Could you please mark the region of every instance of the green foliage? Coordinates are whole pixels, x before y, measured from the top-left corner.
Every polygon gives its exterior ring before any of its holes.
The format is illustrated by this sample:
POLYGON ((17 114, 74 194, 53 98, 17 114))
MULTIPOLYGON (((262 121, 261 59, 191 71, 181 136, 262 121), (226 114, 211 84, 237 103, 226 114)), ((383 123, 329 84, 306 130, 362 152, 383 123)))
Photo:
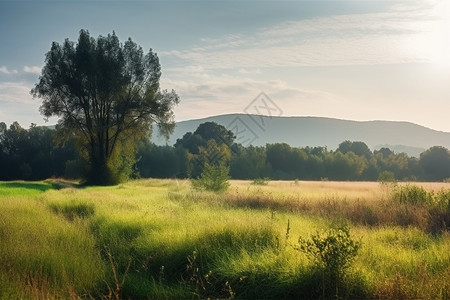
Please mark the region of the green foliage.
POLYGON ((229 148, 226 144, 217 145, 214 139, 208 140, 207 147, 199 147, 199 153, 196 155, 190 153, 190 164, 189 173, 192 173, 196 169, 201 168, 202 171, 198 179, 194 179, 192 183, 195 189, 203 189, 208 191, 223 192, 229 188, 229 168, 228 166, 231 155, 229 148))
POLYGON ((345 271, 351 266, 361 247, 361 242, 353 240, 350 235, 350 228, 346 225, 341 225, 323 232, 317 233, 312 235, 310 240, 306 240, 301 237, 299 239, 299 246, 297 249, 305 253, 312 258, 324 275, 323 289, 329 294, 335 292, 337 297, 339 287, 342 286, 343 280, 346 274, 345 271), (330 284, 332 286, 324 286, 330 284))
POLYGON ((282 179, 287 179, 293 176, 300 178, 305 176, 306 165, 307 159, 307 154, 302 149, 294 148, 285 143, 277 143, 277 144, 266 145, 266 156, 267 161, 272 167, 275 174, 277 178, 282 179))
MULTIPOLYGON (((406 181, 430 180, 442 181, 449 177, 449 151, 442 147, 433 147, 424 152, 420 159, 409 157, 404 153, 397 154, 386 148, 382 148, 369 156, 364 143, 347 141, 341 144, 340 150, 330 151, 323 147, 309 147, 299 148, 277 143, 259 147, 244 147, 238 144, 229 146, 231 135, 224 127, 216 124, 204 126, 193 133, 187 133, 183 138, 178 140, 175 146, 157 146, 150 143, 147 135, 143 135, 136 144, 126 139, 116 143, 116 150, 111 153, 105 166, 92 167, 89 162, 90 156, 89 151, 78 148, 79 152, 77 156, 74 141, 66 141, 60 148, 54 141, 55 132, 45 127, 32 126, 28 131, 24 129, 15 121, 8 130, 5 123, 0 136, 0 180, 24 179, 33 180, 65 176, 66 178, 79 179, 91 172, 92 180, 102 180, 112 183, 122 182, 129 177, 186 178, 199 178, 205 162, 213 164, 224 159, 230 168, 230 177, 234 179, 252 179, 265 178, 291 180, 320 180, 324 178, 331 180, 350 180, 379 181, 383 183, 392 182, 393 178, 406 181), (206 129, 212 127, 219 136, 206 141, 211 136, 206 129), (209 141, 214 141, 215 147, 209 147, 209 141)), ((59 133, 57 140, 61 137, 59 133)))
POLYGON ((216 144, 220 146, 224 144, 229 147, 233 144, 235 137, 232 131, 229 130, 223 126, 218 124, 214 122, 206 122, 201 124, 200 124, 194 133, 188 131, 182 138, 177 140, 174 146, 177 147, 182 147, 186 149, 193 154, 198 154, 200 147, 207 147, 208 141, 213 140, 216 144))
POLYGON ((188 177, 195 178, 199 177, 202 173, 206 164, 212 166, 229 165, 231 156, 230 145, 234 138, 234 136, 231 131, 222 126, 212 122, 208 122, 200 125, 193 134, 189 132, 181 139, 177 140, 175 147, 177 149, 186 149, 187 170, 186 171, 188 177))
POLYGON ((2 135, 0 133, 0 166, 0 180, 15 180, 19 179, 26 180, 41 180, 53 176, 62 176, 64 172, 64 162, 65 161, 74 157, 70 150, 70 145, 68 144, 61 148, 56 148, 53 141, 53 131, 44 126, 37 126, 33 123, 28 130, 22 128, 19 123, 15 122, 8 129, 5 124, 2 135), (65 154, 64 160, 61 160, 61 153, 65 154))
POLYGON ((396 202, 402 204, 402 206, 396 208, 399 220, 403 219, 401 225, 405 226, 413 220, 415 224, 432 234, 441 234, 450 228, 450 189, 442 189, 436 192, 425 190, 422 186, 412 185, 401 185, 394 188, 392 194, 392 199, 396 202))
POLYGON ((413 185, 401 185, 394 188, 393 193, 393 199, 401 203, 407 204, 411 204, 416 205, 414 204, 428 205, 433 202, 433 193, 428 191, 421 186, 413 185))
MULTIPOLYGON (((91 169, 89 172, 88 183, 92 183, 113 185, 123 182, 130 178, 130 177, 133 172, 133 167, 135 163, 136 159, 136 145, 129 140, 125 142, 118 143, 116 147, 116 151, 113 151, 110 156, 106 165, 106 170, 103 176, 105 176, 103 180, 97 181, 100 179, 97 177, 103 175, 96 170, 91 169)), ((93 167, 89 166, 88 169, 93 167)))
POLYGON ((151 124, 156 121, 162 134, 167 137, 174 127, 172 107, 180 101, 176 93, 160 89, 159 82, 161 74, 161 68, 158 57, 151 49, 147 54, 130 38, 122 45, 115 33, 93 39, 87 30, 81 30, 77 43, 66 39, 62 46, 55 41, 46 55, 46 60, 39 81, 31 92, 35 96, 43 99, 40 111, 45 117, 58 116, 58 140, 63 142, 70 140, 74 141, 80 156, 86 163, 86 178, 89 184, 107 185, 121 182, 130 175, 134 160, 136 142, 151 133, 151 124))
POLYGON ((168 146, 159 146, 151 144, 147 139, 139 146, 137 155, 138 157, 137 167, 142 178, 171 178, 185 176, 186 170, 185 165, 184 167, 186 153, 181 149, 168 146))
POLYGON ((224 144, 218 144, 212 139, 207 142, 207 145, 204 147, 199 147, 198 154, 193 156, 193 163, 200 166, 206 164, 217 166, 224 165, 228 165, 231 157, 231 153, 229 147, 224 144))
POLYGON ((328 178, 332 178, 336 180, 356 180, 360 177, 367 166, 367 161, 365 157, 357 155, 351 151, 344 154, 339 151, 337 151, 333 156, 329 156, 325 159, 325 163, 330 173, 328 178))
POLYGON ((65 164, 65 172, 64 174, 65 178, 74 179, 79 179, 83 177, 83 165, 82 161, 78 160, 67 160, 65 164))
POLYGON ((338 145, 338 149, 341 153, 345 154, 349 152, 352 152, 358 156, 362 156, 368 159, 372 156, 372 153, 368 146, 363 142, 357 141, 352 142, 347 140, 338 145))
POLYGON ((224 144, 230 147, 236 137, 234 136, 233 132, 225 128, 225 127, 214 122, 207 122, 200 124, 194 133, 194 135, 200 135, 204 141, 214 140, 218 146, 224 144))
POLYGON ((424 171, 426 180, 438 181, 442 181, 446 178, 450 177, 450 151, 444 147, 438 146, 434 146, 424 152, 420 156, 420 165, 424 171))
POLYGON ((229 168, 224 165, 210 165, 209 163, 205 163, 202 173, 199 178, 192 181, 193 187, 200 190, 204 189, 204 190, 216 192, 223 192, 227 190, 230 186, 229 179, 229 168))
POLYGON ((392 183, 396 182, 395 175, 393 172, 389 171, 384 171, 379 174, 377 181, 383 184, 392 183))
POLYGON ((434 194, 434 201, 437 206, 445 210, 450 214, 450 189, 443 189, 434 194))
POLYGON ((266 159, 266 147, 255 147, 251 146, 247 147, 238 147, 236 146, 232 154, 230 165, 230 174, 232 178, 237 179, 254 179, 261 178, 270 177, 272 172, 272 168, 266 159))
POLYGON ((306 240, 300 237, 299 242, 300 245, 298 249, 312 257, 319 267, 329 274, 336 277, 341 277, 344 273, 345 269, 349 268, 356 256, 361 246, 361 243, 352 239, 350 235, 350 228, 346 225, 342 225, 332 228, 324 232, 318 233, 311 236, 311 240, 306 240))

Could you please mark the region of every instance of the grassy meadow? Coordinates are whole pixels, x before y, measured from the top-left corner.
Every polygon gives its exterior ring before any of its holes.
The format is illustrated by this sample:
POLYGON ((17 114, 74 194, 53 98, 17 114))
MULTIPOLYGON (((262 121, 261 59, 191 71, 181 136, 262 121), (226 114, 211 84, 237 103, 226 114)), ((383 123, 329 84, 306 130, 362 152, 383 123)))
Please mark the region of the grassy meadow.
POLYGON ((227 193, 215 194, 193 190, 189 181, 152 179, 132 181, 113 187, 81 187, 74 183, 51 180, 39 182, 0 182, 0 299, 194 299, 219 298, 252 299, 450 299, 450 183, 382 184, 373 182, 233 181, 227 193), (333 283, 311 256, 299 249, 299 238, 308 239, 313 235, 343 223, 349 226, 352 240, 359 242, 361 246, 354 260, 339 280, 333 283))

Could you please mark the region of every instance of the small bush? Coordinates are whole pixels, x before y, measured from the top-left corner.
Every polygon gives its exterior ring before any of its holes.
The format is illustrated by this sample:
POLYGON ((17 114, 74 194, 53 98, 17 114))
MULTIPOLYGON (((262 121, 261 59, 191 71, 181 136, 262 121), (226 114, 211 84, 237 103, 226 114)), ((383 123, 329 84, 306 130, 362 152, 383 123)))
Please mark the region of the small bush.
POLYGON ((438 234, 448 230, 450 225, 450 189, 443 189, 437 192, 429 191, 420 186, 410 185, 405 186, 398 186, 393 191, 393 200, 403 205, 395 208, 396 222, 394 223, 404 226, 414 225, 432 234, 438 234))
POLYGON ((393 194, 393 199, 399 203, 410 204, 420 204, 425 205, 433 203, 433 193, 426 190, 423 187, 414 185, 407 185, 405 186, 399 186, 394 189, 393 194))
POLYGON ((203 171, 199 179, 193 180, 192 184, 194 189, 211 191, 216 192, 223 192, 227 190, 230 186, 229 179, 229 168, 223 165, 216 166, 205 163, 203 171))
POLYGON ((311 236, 311 240, 305 240, 300 237, 299 240, 299 247, 295 248, 305 253, 313 259, 316 265, 323 273, 323 288, 324 294, 330 295, 334 294, 338 296, 339 287, 343 287, 345 272, 351 265, 361 246, 361 242, 353 240, 350 236, 350 228, 346 225, 341 225, 334 228, 332 228, 326 231, 311 236))

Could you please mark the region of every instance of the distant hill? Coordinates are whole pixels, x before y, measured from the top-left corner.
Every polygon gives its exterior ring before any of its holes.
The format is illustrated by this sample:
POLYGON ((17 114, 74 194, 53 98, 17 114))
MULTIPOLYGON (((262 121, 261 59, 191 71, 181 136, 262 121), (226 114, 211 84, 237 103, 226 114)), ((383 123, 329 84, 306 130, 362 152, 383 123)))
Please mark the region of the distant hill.
MULTIPOLYGON (((201 123, 213 121, 226 127, 234 132, 237 137, 237 142, 246 146, 250 145, 259 146, 269 143, 279 143, 283 142, 295 147, 316 146, 325 146, 330 150, 336 149, 340 143, 346 140, 365 142, 372 150, 387 147, 396 152, 404 152, 411 156, 417 156, 427 148, 438 145, 450 148, 450 133, 433 130, 410 122, 382 121, 354 121, 320 117, 274 117, 239 114, 228 114, 205 118, 178 122, 172 135, 167 144, 172 145, 187 132, 193 132, 201 123)), ((155 144, 162 145, 166 144, 165 140, 157 135, 155 128, 152 140, 155 144)))

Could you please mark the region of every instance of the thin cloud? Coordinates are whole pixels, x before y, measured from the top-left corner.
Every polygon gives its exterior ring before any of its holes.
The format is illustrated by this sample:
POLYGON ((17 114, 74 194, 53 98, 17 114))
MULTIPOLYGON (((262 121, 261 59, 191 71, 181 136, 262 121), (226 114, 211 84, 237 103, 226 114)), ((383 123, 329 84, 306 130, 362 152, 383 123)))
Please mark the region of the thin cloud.
POLYGON ((3 103, 36 103, 36 101, 33 101, 32 97, 30 94, 31 87, 26 84, 27 83, 21 82, 4 82, 0 84, 0 104, 3 103))
POLYGON ((426 45, 427 34, 434 28, 437 21, 429 4, 422 6, 393 6, 389 11, 378 13, 354 14, 315 18, 296 21, 289 21, 267 28, 262 28, 252 36, 239 34, 227 35, 217 39, 202 39, 200 46, 182 51, 167 51, 160 54, 182 60, 189 64, 202 66, 206 69, 238 69, 272 67, 320 66, 365 65, 429 62, 430 55, 429 50, 426 45))
POLYGON ((24 66, 23 70, 25 73, 34 74, 38 74, 38 76, 41 72, 41 68, 37 66, 31 66, 31 67, 26 65, 27 66, 24 66))
POLYGON ((7 74, 5 75, 17 74, 18 72, 17 70, 13 69, 14 70, 10 70, 5 66, 1 66, 0 69, 0 73, 7 74))

